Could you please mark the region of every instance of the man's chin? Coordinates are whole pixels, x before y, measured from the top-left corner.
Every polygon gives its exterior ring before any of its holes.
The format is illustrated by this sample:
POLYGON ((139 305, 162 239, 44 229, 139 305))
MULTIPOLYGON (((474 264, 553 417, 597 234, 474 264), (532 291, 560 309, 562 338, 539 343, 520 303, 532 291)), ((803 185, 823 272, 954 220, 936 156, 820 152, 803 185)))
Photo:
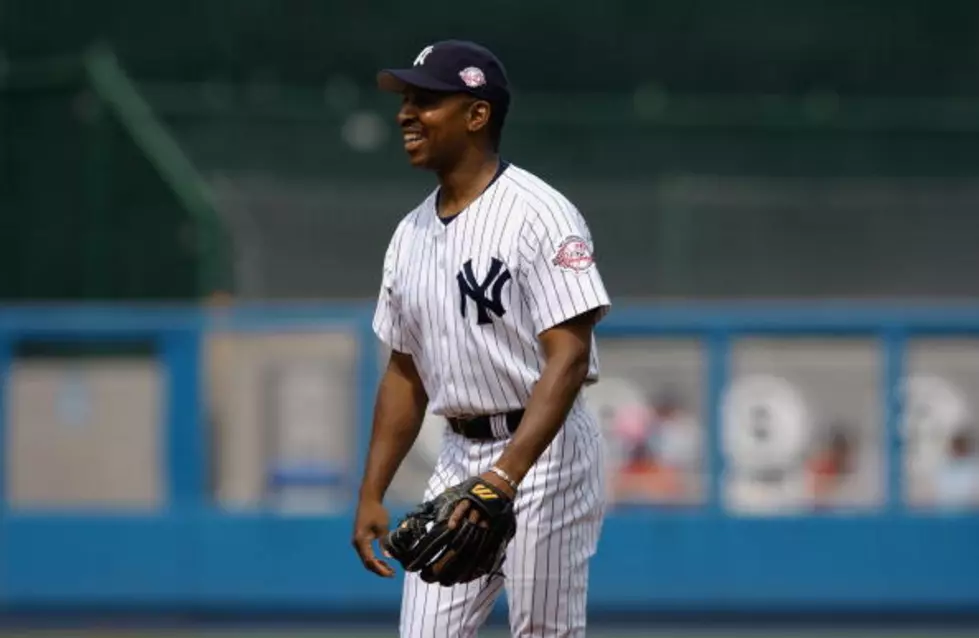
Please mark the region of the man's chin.
POLYGON ((425 170, 431 170, 430 158, 421 154, 413 155, 415 154, 408 154, 408 162, 412 167, 425 170))

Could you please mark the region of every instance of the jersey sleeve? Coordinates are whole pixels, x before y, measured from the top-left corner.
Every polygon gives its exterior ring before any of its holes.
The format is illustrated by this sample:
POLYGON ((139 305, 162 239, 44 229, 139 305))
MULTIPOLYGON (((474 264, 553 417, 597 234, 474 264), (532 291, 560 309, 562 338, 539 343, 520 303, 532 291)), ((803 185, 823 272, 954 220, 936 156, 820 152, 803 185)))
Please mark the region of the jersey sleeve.
POLYGON ((592 237, 584 218, 570 203, 560 207, 541 210, 529 210, 521 232, 520 242, 521 272, 523 286, 536 334, 593 309, 598 309, 598 320, 602 318, 610 311, 611 304, 596 262, 592 237))
POLYGON ((401 294, 398 288, 397 267, 401 230, 399 226, 388 246, 383 263, 381 284, 375 309, 372 325, 373 330, 380 340, 393 350, 400 352, 408 352, 404 322, 400 305, 401 294))

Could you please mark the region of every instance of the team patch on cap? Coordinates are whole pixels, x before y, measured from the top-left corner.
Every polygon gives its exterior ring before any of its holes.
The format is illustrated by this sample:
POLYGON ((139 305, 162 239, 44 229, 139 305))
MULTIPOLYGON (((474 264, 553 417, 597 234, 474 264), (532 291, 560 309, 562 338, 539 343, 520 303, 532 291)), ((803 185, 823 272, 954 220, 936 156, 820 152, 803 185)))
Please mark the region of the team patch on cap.
POLYGON ((569 271, 578 272, 583 272, 587 270, 594 264, 594 260, 591 248, 587 240, 579 236, 572 235, 565 238, 560 244, 552 260, 552 264, 569 271))
POLYGON ((467 67, 459 73, 460 77, 467 86, 471 88, 476 88, 486 84, 485 76, 482 70, 476 67, 467 67))

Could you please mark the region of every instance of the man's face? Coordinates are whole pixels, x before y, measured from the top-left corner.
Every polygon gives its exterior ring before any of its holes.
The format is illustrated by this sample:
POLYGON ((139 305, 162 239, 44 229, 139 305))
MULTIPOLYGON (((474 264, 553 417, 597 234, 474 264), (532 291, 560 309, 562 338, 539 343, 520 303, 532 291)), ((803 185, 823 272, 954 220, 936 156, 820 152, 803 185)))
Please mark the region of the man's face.
POLYGON ((403 93, 402 104, 397 117, 398 123, 402 130, 405 150, 412 165, 417 167, 436 170, 449 166, 461 155, 468 143, 470 120, 469 115, 474 99, 464 94, 448 94, 407 87, 403 93))

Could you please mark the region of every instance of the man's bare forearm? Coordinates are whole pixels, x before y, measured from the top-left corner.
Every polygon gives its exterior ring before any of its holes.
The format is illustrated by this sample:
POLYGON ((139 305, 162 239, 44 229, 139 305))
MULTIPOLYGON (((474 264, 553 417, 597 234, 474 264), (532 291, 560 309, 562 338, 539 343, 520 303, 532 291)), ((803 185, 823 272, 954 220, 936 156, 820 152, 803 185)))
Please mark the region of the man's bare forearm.
POLYGON ((427 406, 427 397, 413 370, 405 370, 403 359, 400 366, 395 360, 389 365, 382 378, 376 397, 371 438, 360 495, 361 500, 371 500, 382 501, 400 465, 404 460, 418 436, 427 406))
POLYGON ((520 482, 557 435, 569 412, 587 376, 589 361, 587 355, 549 361, 530 396, 520 425, 497 462, 497 466, 505 472, 516 482, 520 482))

